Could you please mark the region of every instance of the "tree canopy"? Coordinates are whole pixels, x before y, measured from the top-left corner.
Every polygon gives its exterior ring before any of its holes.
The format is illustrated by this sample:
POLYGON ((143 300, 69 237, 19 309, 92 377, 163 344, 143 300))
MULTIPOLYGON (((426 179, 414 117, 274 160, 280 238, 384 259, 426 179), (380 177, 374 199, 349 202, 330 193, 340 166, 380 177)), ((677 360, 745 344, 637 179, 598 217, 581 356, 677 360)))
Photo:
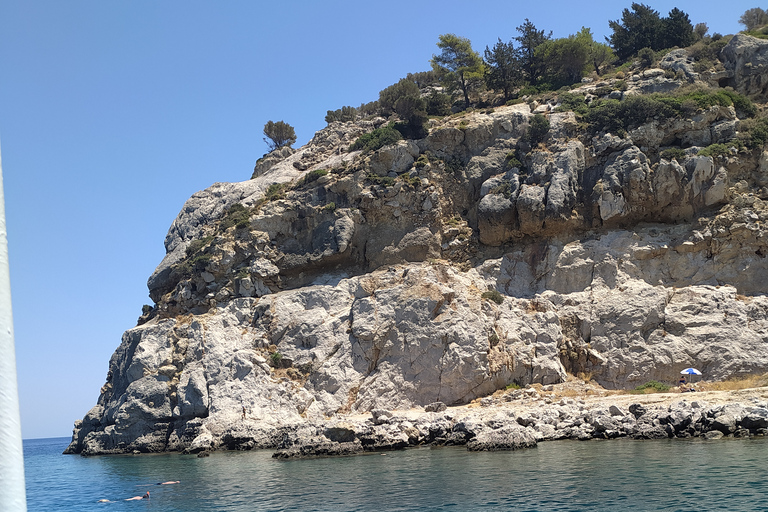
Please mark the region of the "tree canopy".
POLYGON ((379 94, 379 106, 385 115, 390 115, 396 111, 395 106, 398 100, 403 97, 412 96, 419 97, 419 87, 414 81, 407 78, 403 78, 396 83, 385 88, 379 94))
POLYGON ((551 38, 551 32, 545 35, 545 31, 536 29, 535 25, 526 18, 523 24, 515 29, 521 34, 514 38, 519 44, 517 51, 520 64, 525 76, 530 83, 534 83, 544 74, 545 65, 541 56, 536 56, 536 49, 542 44, 551 38))
POLYGON ((674 7, 669 13, 667 17, 661 20, 661 44, 662 48, 671 48, 676 46, 682 48, 692 45, 696 40, 696 35, 694 31, 694 27, 686 13, 674 7))
POLYGON ((504 95, 504 99, 507 100, 511 97, 512 89, 522 81, 520 65, 515 48, 511 43, 505 43, 499 38, 497 42, 492 49, 486 46, 484 55, 486 64, 485 71, 485 78, 487 86, 492 89, 501 90, 504 95))
POLYGON ((386 88, 379 93, 379 106, 385 115, 396 113, 403 122, 394 127, 406 138, 421 138, 427 134, 424 125, 427 119, 427 102, 421 97, 418 85, 413 80, 415 75, 409 74, 409 76, 386 88))
POLYGON ((270 120, 265 125, 263 131, 265 144, 266 142, 271 152, 272 151, 286 146, 290 147, 297 139, 294 128, 290 125, 282 121, 274 122, 270 120))
POLYGON ((472 49, 469 39, 460 37, 454 34, 444 34, 439 36, 438 46, 441 50, 440 55, 433 55, 431 62, 433 68, 447 88, 452 91, 459 90, 463 93, 466 109, 470 104, 468 91, 484 77, 484 63, 479 54, 472 49))
POLYGON ((661 25, 659 12, 644 4, 632 3, 631 10, 625 8, 622 12, 622 17, 620 21, 609 21, 609 26, 614 32, 608 39, 619 59, 625 60, 634 55, 643 48, 659 49, 659 34, 661 25))
POLYGON ((747 31, 751 31, 764 25, 768 24, 768 11, 758 7, 746 10, 738 20, 740 24, 744 25, 747 31))
POLYGON ((630 9, 623 9, 621 20, 609 21, 609 25, 613 32, 608 41, 619 59, 626 60, 634 55, 643 48, 649 48, 654 51, 676 46, 685 47, 694 43, 696 38, 693 26, 687 14, 676 8, 672 9, 667 18, 661 18, 659 12, 644 4, 632 3, 630 9))

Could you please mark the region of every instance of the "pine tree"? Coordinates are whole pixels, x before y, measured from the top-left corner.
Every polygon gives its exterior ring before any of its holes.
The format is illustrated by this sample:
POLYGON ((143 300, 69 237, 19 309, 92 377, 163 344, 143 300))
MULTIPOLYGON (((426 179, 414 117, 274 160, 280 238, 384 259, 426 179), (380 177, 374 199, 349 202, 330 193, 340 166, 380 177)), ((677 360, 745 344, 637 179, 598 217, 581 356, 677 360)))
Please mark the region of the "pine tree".
POLYGON ((482 58, 472 48, 469 40, 452 34, 444 34, 439 36, 438 46, 441 50, 440 55, 433 55, 431 62, 433 68, 438 74, 449 90, 462 90, 466 108, 470 107, 468 91, 483 78, 484 70, 484 64, 482 58))
POLYGON ((542 44, 551 38, 551 31, 546 36, 544 30, 538 30, 532 22, 526 18, 524 23, 516 28, 520 35, 514 38, 520 45, 517 51, 520 65, 528 81, 533 84, 544 74, 545 65, 542 59, 536 56, 536 49, 542 44))
POLYGON ((517 54, 512 43, 503 43, 500 38, 491 50, 487 46, 484 55, 485 56, 486 70, 485 79, 487 86, 491 89, 503 91, 505 101, 509 99, 513 88, 521 82, 522 77, 519 62, 517 58, 517 54))

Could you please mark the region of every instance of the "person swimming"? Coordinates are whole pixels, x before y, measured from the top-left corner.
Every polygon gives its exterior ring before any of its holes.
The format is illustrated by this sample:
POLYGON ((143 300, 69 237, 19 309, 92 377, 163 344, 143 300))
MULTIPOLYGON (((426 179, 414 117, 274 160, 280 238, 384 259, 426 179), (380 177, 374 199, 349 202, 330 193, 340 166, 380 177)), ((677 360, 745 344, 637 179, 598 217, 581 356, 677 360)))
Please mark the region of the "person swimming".
POLYGON ((149 500, 150 498, 150 494, 148 490, 143 496, 137 496, 130 498, 125 499, 125 501, 140 500, 145 499, 149 500))
MULTIPOLYGON (((129 498, 123 500, 126 501, 130 501, 147 499, 148 501, 150 498, 150 492, 148 491, 142 496, 136 496, 129 498)), ((114 503, 113 501, 106 499, 101 499, 97 501, 99 502, 97 503, 114 503)), ((180 483, 178 482, 166 482, 169 483, 180 483)), ((161 485, 159 482, 157 485, 161 485)))
POLYGON ((166 485, 177 484, 181 482, 179 481, 168 481, 164 482, 161 482, 154 485, 166 485))

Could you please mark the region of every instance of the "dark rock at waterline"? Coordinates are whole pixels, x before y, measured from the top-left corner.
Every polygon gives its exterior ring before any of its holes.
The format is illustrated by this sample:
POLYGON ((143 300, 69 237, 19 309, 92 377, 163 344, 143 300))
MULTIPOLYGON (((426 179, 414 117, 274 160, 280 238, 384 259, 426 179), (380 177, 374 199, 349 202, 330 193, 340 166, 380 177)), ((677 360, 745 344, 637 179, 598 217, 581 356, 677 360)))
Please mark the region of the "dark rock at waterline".
POLYGON ((305 440, 298 444, 286 448, 280 449, 273 453, 272 457, 278 459, 306 458, 355 455, 364 451, 359 439, 352 442, 336 442, 328 440, 324 438, 316 438, 318 439, 305 440))

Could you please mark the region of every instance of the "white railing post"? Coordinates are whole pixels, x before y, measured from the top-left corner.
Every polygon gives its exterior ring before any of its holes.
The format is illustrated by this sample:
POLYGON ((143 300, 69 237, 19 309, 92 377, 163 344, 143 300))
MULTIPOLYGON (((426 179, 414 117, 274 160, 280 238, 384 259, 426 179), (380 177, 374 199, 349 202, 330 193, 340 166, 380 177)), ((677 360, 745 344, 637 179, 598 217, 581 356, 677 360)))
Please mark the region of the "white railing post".
POLYGON ((21 431, 13 327, 11 294, 5 207, 2 174, 2 164, 0 158, 0 510, 11 512, 23 512, 27 511, 26 502, 23 453, 21 431))

